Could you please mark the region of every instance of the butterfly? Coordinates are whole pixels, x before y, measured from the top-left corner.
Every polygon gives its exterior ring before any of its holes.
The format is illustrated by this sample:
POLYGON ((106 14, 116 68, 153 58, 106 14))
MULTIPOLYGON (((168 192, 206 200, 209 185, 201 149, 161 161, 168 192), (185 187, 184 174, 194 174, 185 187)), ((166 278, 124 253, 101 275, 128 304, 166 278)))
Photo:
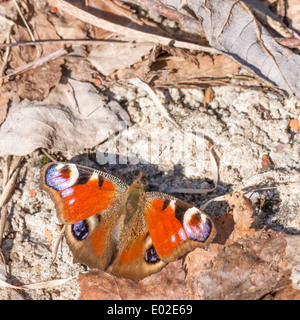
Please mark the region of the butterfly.
POLYGON ((189 204, 167 194, 156 192, 145 192, 143 188, 142 175, 138 176, 130 186, 118 178, 110 174, 90 168, 71 163, 52 162, 43 167, 41 173, 41 188, 49 193, 55 203, 58 217, 61 222, 66 225, 66 240, 73 253, 74 261, 85 264, 92 268, 99 268, 119 277, 124 277, 137 281, 162 269, 166 264, 179 258, 198 247, 205 248, 216 235, 216 230, 212 221, 204 212, 189 204))

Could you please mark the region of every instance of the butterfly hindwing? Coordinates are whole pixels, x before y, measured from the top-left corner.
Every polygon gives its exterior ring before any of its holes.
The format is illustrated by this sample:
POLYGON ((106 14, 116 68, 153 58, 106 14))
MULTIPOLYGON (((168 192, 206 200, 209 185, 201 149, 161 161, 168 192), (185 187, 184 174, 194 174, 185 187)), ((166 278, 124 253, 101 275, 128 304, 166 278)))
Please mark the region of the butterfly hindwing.
POLYGON ((120 238, 118 255, 112 265, 111 273, 119 277, 125 277, 130 278, 135 281, 137 281, 153 273, 157 272, 167 264, 161 260, 156 253, 155 249, 153 247, 152 239, 148 231, 148 230, 143 212, 139 212, 128 223, 124 228, 120 238))
POLYGON ((114 212, 105 212, 95 215, 84 220, 71 225, 67 225, 66 230, 66 236, 67 242, 73 253, 74 261, 86 264, 87 265, 92 268, 98 268, 104 270, 106 270, 115 258, 117 254, 119 238, 119 231, 122 227, 121 214, 119 209, 114 212))
POLYGON ((117 178, 111 175, 85 167, 69 163, 49 163, 42 169, 41 178, 42 176, 41 188, 49 192, 56 205, 58 216, 62 223, 67 224, 72 224, 86 219, 108 209, 116 205, 121 196, 119 195, 126 191, 128 186, 123 182, 117 178))
POLYGON ((148 229, 152 239, 154 248, 163 262, 170 262, 182 256, 186 253, 198 247, 204 248, 214 238, 216 231, 212 221, 207 215, 200 210, 174 197, 156 192, 151 193, 147 193, 146 204, 144 213, 148 229))

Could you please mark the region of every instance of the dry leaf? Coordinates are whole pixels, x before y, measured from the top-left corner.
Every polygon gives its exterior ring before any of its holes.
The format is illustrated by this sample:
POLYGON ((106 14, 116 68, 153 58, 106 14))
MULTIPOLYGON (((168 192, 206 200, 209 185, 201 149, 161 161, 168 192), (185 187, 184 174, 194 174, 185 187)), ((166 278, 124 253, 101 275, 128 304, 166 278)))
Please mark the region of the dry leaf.
POLYGON ((121 107, 118 103, 114 101, 106 102, 104 96, 98 93, 92 84, 69 79, 67 84, 61 84, 52 90, 47 99, 40 103, 33 103, 26 100, 19 104, 13 103, 10 108, 6 119, 0 129, 0 155, 26 155, 38 148, 51 148, 54 150, 62 150, 77 151, 87 148, 91 148, 106 139, 111 134, 122 129, 121 125, 130 125, 129 116, 121 107))
POLYGON ((292 38, 275 38, 276 41, 280 44, 287 47, 291 48, 295 48, 300 47, 300 39, 294 37, 292 38))
MULTIPOLYGON (((56 30, 53 24, 52 24, 48 21, 47 16, 44 12, 43 12, 39 10, 38 9, 36 5, 34 8, 36 14, 34 15, 30 21, 30 24, 33 26, 34 34, 36 40, 42 40, 55 39, 59 40, 60 38, 57 34, 56 30)), ((42 51, 41 55, 46 55, 63 48, 63 45, 59 44, 53 44, 50 46, 43 46, 40 48, 42 51)))
POLYGON ((300 88, 299 73, 293 71, 300 68, 300 56, 288 49, 278 44, 264 26, 258 22, 252 12, 243 1, 227 0, 216 0, 212 1, 196 0, 186 0, 188 6, 202 22, 203 28, 211 46, 229 55, 239 63, 251 69, 260 77, 275 85, 286 94, 290 95, 294 94, 300 98, 300 88))
POLYGON ((56 31, 59 36, 64 39, 82 39, 86 38, 87 32, 87 25, 82 21, 73 17, 72 15, 68 15, 66 12, 63 17, 56 15, 49 15, 49 20, 55 28, 56 31))
MULTIPOLYGON (((127 9, 121 6, 121 3, 116 4, 115 2, 108 0, 101 0, 103 1, 95 0, 86 0, 85 3, 89 12, 101 18, 106 18, 113 22, 118 23, 116 24, 126 25, 130 24, 131 20, 135 20, 136 19, 132 13, 127 9)), ((94 38, 99 39, 103 39, 113 33, 92 25, 92 34, 94 38)))
POLYGON ((156 53, 157 57, 160 53, 166 52, 175 57, 180 57, 195 64, 195 66, 199 67, 199 62, 196 56, 197 55, 192 54, 189 50, 181 48, 178 48, 170 46, 158 46, 157 48, 156 46, 156 51, 159 51, 156 53))
POLYGON ((171 263, 160 272, 152 275, 136 283, 129 279, 115 277, 101 270, 93 270, 88 273, 80 275, 78 280, 81 290, 81 300, 152 300, 156 299, 161 300, 175 300, 184 299, 185 295, 185 286, 184 279, 185 275, 183 270, 181 261, 177 261, 172 263, 171 263))
POLYGON ((251 227, 254 221, 253 215, 254 215, 253 209, 249 200, 245 197, 241 191, 237 190, 232 193, 223 197, 233 211, 233 217, 235 225, 234 226, 234 230, 230 237, 236 239, 255 232, 251 227))
POLYGON ((16 91, 19 98, 23 99, 27 99, 31 101, 42 101, 46 97, 47 97, 52 87, 59 83, 59 80, 61 76, 61 71, 60 64, 57 59, 56 61, 50 62, 45 65, 25 73, 19 78, 15 81, 9 82, 5 85, 3 89, 16 91))
POLYGON ((230 81, 229 75, 237 73, 240 67, 231 59, 223 55, 209 55, 201 53, 198 53, 195 57, 199 66, 197 67, 192 61, 178 57, 167 57, 164 59, 160 59, 152 64, 149 76, 145 81, 150 81, 150 85, 161 87, 167 86, 178 87, 186 87, 201 86, 206 87, 211 85, 223 84, 230 81), (158 73, 154 78, 153 73, 158 73))
POLYGON ((10 33, 11 28, 14 24, 15 23, 11 20, 15 15, 15 4, 11 1, 0 1, 1 2, 0 13, 1 11, 0 18, 0 30, 1 28, 0 37, 0 43, 4 43, 7 39, 7 37, 10 33))
POLYGON ((149 54, 154 45, 150 44, 145 44, 119 43, 105 43, 107 44, 98 46, 91 50, 88 59, 98 70, 101 74, 108 76, 116 70, 120 70, 131 67, 134 64, 140 61, 144 56, 149 54))
POLYGON ((213 243, 224 245, 229 237, 232 233, 234 229, 234 223, 232 211, 229 211, 221 217, 219 218, 214 218, 214 220, 213 221, 217 230, 217 234, 213 241, 213 243))
MULTIPOLYGON (((201 269, 192 274, 188 272, 187 279, 187 285, 198 285, 198 293, 202 299, 259 299, 268 293, 276 290, 289 283, 290 271, 287 265, 282 265, 274 263, 283 259, 286 242, 283 234, 269 231, 264 233, 257 232, 242 238, 237 241, 230 242, 225 245, 216 257, 212 259, 210 264, 206 262, 209 268, 201 269)), ((190 266, 187 266, 188 271, 190 266)))
MULTIPOLYGON (((2 89, 9 91, 15 91, 21 99, 28 99, 32 101, 41 101, 48 96, 51 88, 58 84, 61 77, 61 69, 60 65, 63 63, 63 59, 59 58, 42 66, 27 72, 16 78, 12 81, 7 82, 2 89)), ((54 44, 50 46, 24 46, 11 48, 10 60, 9 62, 11 69, 7 70, 7 73, 11 73, 15 69, 34 61, 40 56, 45 56, 64 47, 58 44, 54 44)), ((34 34, 37 39, 59 39, 57 34, 53 25, 49 23, 44 13, 38 11, 38 14, 33 16, 30 22, 34 27, 34 34)), ((31 40, 26 28, 19 25, 15 25, 14 31, 14 38, 15 42, 22 42, 31 40)))
POLYGON ((300 291, 296 289, 293 288, 292 285, 288 285, 290 286, 285 287, 280 290, 278 290, 275 294, 271 295, 270 293, 270 297, 266 296, 265 299, 269 299, 268 298, 276 300, 300 300, 300 291))

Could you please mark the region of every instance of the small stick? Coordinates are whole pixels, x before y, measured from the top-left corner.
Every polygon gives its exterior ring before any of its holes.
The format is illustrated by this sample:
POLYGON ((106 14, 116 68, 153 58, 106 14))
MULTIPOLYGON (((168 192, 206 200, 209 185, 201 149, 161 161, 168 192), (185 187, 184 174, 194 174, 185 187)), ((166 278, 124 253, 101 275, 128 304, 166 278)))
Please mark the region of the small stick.
POLYGON ((45 149, 41 148, 41 150, 48 158, 54 162, 58 161, 56 160, 58 159, 56 159, 49 154, 45 149))
POLYGON ((66 226, 64 225, 61 231, 58 239, 55 246, 53 254, 53 258, 50 264, 51 265, 53 264, 57 256, 57 252, 58 252, 59 245, 64 235, 66 226))
POLYGON ((10 156, 6 156, 5 158, 5 162, 3 170, 2 169, 3 175, 3 183, 2 181, 3 187, 7 184, 7 183, 9 179, 9 168, 11 160, 11 157, 10 156))
POLYGON ((141 88, 147 92, 153 101, 155 105, 166 119, 172 124, 175 128, 180 129, 178 124, 174 121, 168 113, 168 112, 159 99, 152 89, 149 87, 150 86, 138 78, 133 78, 129 80, 130 83, 137 87, 141 88))
POLYGON ((5 225, 7 220, 8 210, 7 204, 0 208, 0 246, 1 248, 4 233, 5 229, 5 225))
MULTIPOLYGON (((23 15, 18 3, 17 0, 13 0, 19 14, 24 23, 29 34, 32 41, 34 41, 36 40, 26 20, 23 15)), ((37 51, 36 54, 36 58, 40 57, 42 51, 41 47, 37 46, 36 47, 37 51)))
POLYGON ((23 158, 24 157, 16 157, 11 163, 9 155, 6 159, 6 163, 3 174, 4 178, 3 181, 3 189, 2 193, 0 197, 0 206, 1 210, 0 211, 1 215, 0 220, 0 246, 1 246, 5 229, 5 226, 7 218, 8 210, 7 203, 9 199, 12 194, 18 174, 20 170, 20 167, 18 167, 21 162, 23 158))
POLYGON ((34 61, 16 68, 12 70, 11 69, 6 72, 9 73, 1 78, 0 79, 0 80, 6 78, 34 69, 46 63, 54 60, 64 55, 68 54, 68 52, 64 49, 60 49, 47 55, 39 58, 34 61))
POLYGON ((12 175, 5 186, 3 186, 3 191, 0 197, 0 207, 4 206, 7 203, 9 198, 12 193, 17 176, 20 168, 18 168, 12 175))
POLYGON ((33 40, 31 41, 35 41, 35 39, 33 33, 32 33, 30 28, 28 24, 27 23, 26 19, 25 19, 19 6, 19 5, 16 0, 13 0, 14 3, 21 18, 25 25, 27 29, 31 39, 33 40))
MULTIPOLYGON (((4 81, 2 77, 3 77, 5 68, 7 64, 8 59, 10 51, 10 47, 8 46, 7 45, 3 59, 3 63, 1 67, 0 68, 0 87, 1 87, 4 81)), ((10 44, 10 36, 12 28, 12 26, 11 24, 8 32, 6 42, 7 40, 7 44, 10 44)))
MULTIPOLYGON (((91 45, 99 43, 130 43, 130 41, 126 41, 109 39, 44 39, 42 40, 30 41, 14 43, 0 43, 0 48, 10 47, 27 46, 37 45, 37 44, 41 45, 64 44, 87 45, 91 45)), ((153 42, 148 42, 151 43, 153 42)))

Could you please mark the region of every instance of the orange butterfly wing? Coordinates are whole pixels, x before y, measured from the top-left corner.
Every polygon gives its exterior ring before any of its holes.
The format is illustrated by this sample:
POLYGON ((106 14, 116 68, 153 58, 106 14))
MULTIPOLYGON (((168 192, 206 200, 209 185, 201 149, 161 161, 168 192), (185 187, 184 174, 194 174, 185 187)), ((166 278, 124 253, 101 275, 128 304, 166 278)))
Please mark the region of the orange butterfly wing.
POLYGON ((114 234, 118 233, 121 202, 124 194, 128 187, 127 185, 117 178, 106 173, 94 170, 90 168, 68 163, 49 163, 42 169, 41 176, 41 188, 49 192, 56 206, 58 217, 62 223, 67 224, 66 233, 67 241, 74 254, 74 260, 80 262, 84 263, 92 267, 97 267, 104 270, 109 266, 116 255, 117 245, 113 237, 114 234))
POLYGON ((162 193, 152 192, 154 193, 147 193, 146 207, 144 212, 146 221, 153 243, 155 250, 162 261, 169 262, 174 260, 182 256, 186 253, 198 247, 204 248, 214 238, 216 231, 212 221, 205 213, 194 207, 178 199, 162 193))
POLYGON ((55 203, 59 219, 65 224, 72 224, 86 219, 92 216, 108 209, 118 202, 122 194, 126 191, 128 186, 123 182, 117 178, 111 175, 85 167, 68 163, 49 163, 42 169, 41 178, 42 176, 41 188, 49 192, 52 198, 55 203))

